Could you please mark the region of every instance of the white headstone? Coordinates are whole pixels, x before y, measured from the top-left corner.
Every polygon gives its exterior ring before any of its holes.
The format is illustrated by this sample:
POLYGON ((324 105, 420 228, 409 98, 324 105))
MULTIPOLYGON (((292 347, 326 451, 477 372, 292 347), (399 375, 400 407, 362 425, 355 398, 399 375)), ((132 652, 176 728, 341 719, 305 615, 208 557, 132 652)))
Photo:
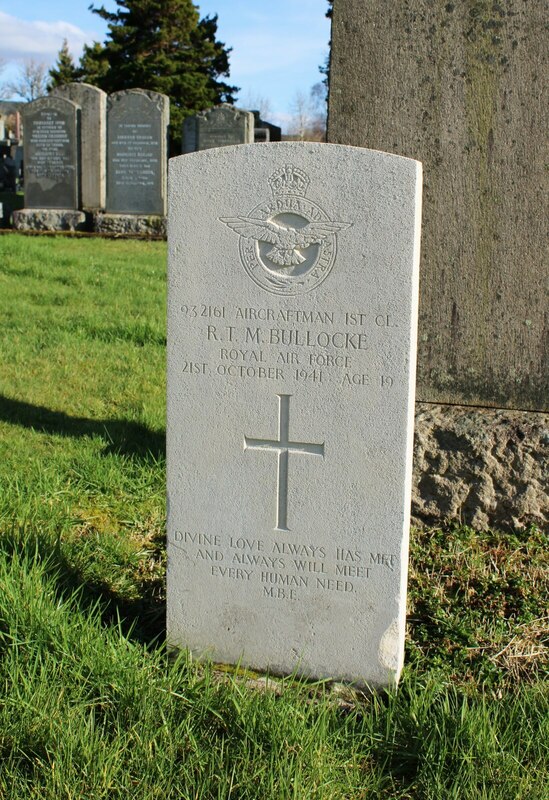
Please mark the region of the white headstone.
POLYGON ((421 164, 407 158, 352 147, 312 143, 269 143, 210 150, 173 159, 170 168, 169 226, 168 440, 168 641, 224 663, 237 662, 261 670, 351 681, 359 685, 383 686, 396 682, 403 662, 413 422, 421 188, 421 164))

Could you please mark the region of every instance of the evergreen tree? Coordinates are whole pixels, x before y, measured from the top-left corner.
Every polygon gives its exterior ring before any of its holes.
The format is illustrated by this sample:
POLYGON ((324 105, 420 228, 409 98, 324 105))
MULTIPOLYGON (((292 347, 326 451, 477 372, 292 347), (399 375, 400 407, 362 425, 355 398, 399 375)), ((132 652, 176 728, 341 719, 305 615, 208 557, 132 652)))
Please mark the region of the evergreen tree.
POLYGON ((64 39, 55 64, 49 71, 50 80, 48 86, 48 91, 53 88, 59 86, 78 80, 79 72, 74 62, 68 47, 67 39, 64 39))
MULTIPOLYGON (((330 40, 328 53, 326 57, 324 65, 320 66, 319 70, 324 76, 323 81, 322 81, 325 86, 326 96, 326 101, 329 93, 330 62, 331 54, 331 42, 330 40)), ((327 0, 329 7, 326 12, 326 17, 332 20, 333 14, 333 0, 327 0)))
MULTIPOLYGON (((96 86, 103 88, 105 77, 109 69, 109 62, 105 47, 99 43, 95 42, 92 46, 85 45, 83 53, 80 60, 79 79, 96 86)), ((131 89, 137 87, 127 87, 131 89)))
POLYGON ((110 13, 103 7, 91 7, 92 11, 108 22, 109 34, 104 44, 85 47, 81 63, 81 79, 98 86, 108 92, 134 88, 140 88, 161 92, 169 96, 172 136, 172 152, 178 152, 183 117, 222 102, 233 102, 237 88, 217 79, 221 76, 229 76, 229 49, 216 39, 217 27, 217 16, 200 20, 198 10, 191 0, 117 0, 118 10, 110 13))

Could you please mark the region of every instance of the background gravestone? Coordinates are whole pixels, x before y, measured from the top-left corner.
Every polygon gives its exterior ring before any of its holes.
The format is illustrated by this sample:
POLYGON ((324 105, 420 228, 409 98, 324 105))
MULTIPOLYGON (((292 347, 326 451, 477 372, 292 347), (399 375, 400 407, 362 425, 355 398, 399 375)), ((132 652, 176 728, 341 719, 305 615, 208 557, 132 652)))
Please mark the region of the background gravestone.
POLYGON ((418 352, 418 399, 431 402, 549 411, 549 387, 546 246, 548 180, 546 147, 549 116, 546 95, 547 69, 547 4, 519 0, 434 3, 430 0, 390 3, 380 0, 335 0, 333 10, 328 133, 329 141, 397 152, 423 161, 426 175, 418 352))
POLYGON ((79 178, 80 164, 79 141, 79 107, 71 101, 64 98, 49 96, 28 103, 23 110, 25 141, 25 207, 31 209, 78 209, 80 205, 79 178))
POLYGON ((250 143, 254 142, 254 116, 252 112, 238 109, 228 104, 223 104, 184 119, 183 127, 183 135, 182 150, 184 154, 216 147, 250 143))
POLYGON ((126 214, 161 215, 166 214, 167 143, 169 116, 169 98, 162 94, 150 91, 132 89, 111 94, 107 101, 107 212, 126 214))
POLYGON ((82 208, 92 210, 105 208, 106 198, 106 106, 107 94, 100 89, 89 84, 74 82, 52 89, 51 95, 66 98, 76 103, 81 109, 81 158, 82 162, 81 181, 82 208))
POLYGON ((261 119, 260 111, 256 110, 252 110, 254 117, 254 142, 276 142, 274 141, 280 142, 282 137, 282 132, 280 127, 261 119))
POLYGON ((168 352, 168 635, 170 642, 223 662, 236 662, 277 673, 296 671, 312 677, 330 677, 383 686, 397 680, 403 657, 410 494, 421 187, 421 166, 415 161, 373 151, 314 143, 272 143, 212 150, 170 161, 168 352))

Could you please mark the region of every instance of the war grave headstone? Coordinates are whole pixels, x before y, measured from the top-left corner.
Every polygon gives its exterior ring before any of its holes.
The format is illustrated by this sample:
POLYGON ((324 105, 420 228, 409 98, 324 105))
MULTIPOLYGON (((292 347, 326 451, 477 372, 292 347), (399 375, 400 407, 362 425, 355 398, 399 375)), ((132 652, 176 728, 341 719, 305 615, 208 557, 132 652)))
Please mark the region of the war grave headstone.
POLYGON ((232 145, 252 143, 254 139, 254 117, 251 112, 239 109, 226 103, 185 118, 183 125, 182 153, 188 153, 213 148, 232 145))
POLYGON ((412 445, 421 190, 421 165, 416 161, 365 149, 315 143, 270 143, 210 150, 177 158, 170 161, 168 347, 168 638, 172 646, 188 647, 197 655, 281 674, 293 672, 381 687, 397 681, 403 660, 412 445))
POLYGON ((99 88, 86 83, 75 82, 53 88, 50 95, 64 97, 78 104, 81 109, 81 158, 82 164, 81 179, 82 208, 90 210, 105 209, 106 197, 106 107, 107 95, 99 88))
POLYGON ((364 0, 333 0, 328 141, 395 152, 422 161, 426 173, 418 345, 416 445, 413 504, 415 519, 431 525, 450 519, 481 527, 546 527, 549 522, 547 439, 549 403, 549 365, 547 299, 547 137, 549 104, 545 100, 549 51, 546 44, 547 6, 510 0, 505 3, 435 3, 425 0, 398 3, 370 0, 366 14, 364 0))
POLYGON ((80 109, 77 104, 65 98, 49 96, 28 103, 23 109, 25 161, 25 208, 14 212, 14 227, 20 229, 75 230, 85 226, 85 215, 80 209, 80 109))
POLYGON ((169 116, 169 98, 163 94, 139 89, 134 89, 112 93, 107 100, 107 199, 106 213, 95 215, 94 227, 98 231, 138 232, 163 229, 166 210, 167 158, 167 147, 169 116))

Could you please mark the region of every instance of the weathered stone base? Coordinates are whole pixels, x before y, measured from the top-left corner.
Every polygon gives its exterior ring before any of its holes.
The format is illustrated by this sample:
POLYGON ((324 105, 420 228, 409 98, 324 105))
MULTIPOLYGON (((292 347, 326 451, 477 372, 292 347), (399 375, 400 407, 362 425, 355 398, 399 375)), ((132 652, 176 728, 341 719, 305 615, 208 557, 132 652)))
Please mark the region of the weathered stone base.
POLYGON ((123 235, 133 234, 161 236, 165 237, 167 233, 167 226, 166 217, 157 215, 120 214, 99 212, 94 214, 93 221, 94 231, 98 233, 117 233, 123 235))
POLYGON ((534 523, 542 529, 549 525, 549 415, 542 413, 416 403, 412 516, 414 524, 438 524, 444 521, 453 521, 468 524, 478 529, 497 528, 522 528, 534 523))
POLYGON ((80 231, 87 230, 86 215, 83 211, 68 209, 25 209, 13 210, 13 226, 16 230, 25 231, 80 231))

